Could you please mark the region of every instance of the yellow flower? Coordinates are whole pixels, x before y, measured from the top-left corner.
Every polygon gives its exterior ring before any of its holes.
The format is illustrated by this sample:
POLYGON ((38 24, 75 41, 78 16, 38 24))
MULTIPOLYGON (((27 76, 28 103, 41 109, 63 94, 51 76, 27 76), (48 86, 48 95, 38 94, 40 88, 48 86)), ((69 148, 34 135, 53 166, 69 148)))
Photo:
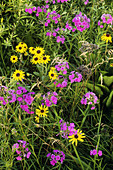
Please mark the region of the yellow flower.
POLYGON ((26 52, 25 51, 24 56, 27 56, 29 54, 26 52))
POLYGON ((34 54, 35 54, 35 48, 33 47, 29 47, 29 53, 34 54))
POLYGON ((53 71, 57 69, 55 67, 51 67, 50 70, 53 71))
POLYGON ((24 49, 22 45, 21 44, 16 46, 16 51, 22 53, 24 53, 24 49))
POLYGON ((37 56, 35 54, 31 60, 32 64, 42 63, 41 62, 40 56, 37 56))
POLYGON ((54 70, 56 69, 50 69, 49 74, 50 79, 54 80, 57 79, 58 76, 56 71, 54 70))
POLYGON ((110 34, 108 33, 106 33, 102 35, 101 38, 102 41, 106 41, 107 44, 108 42, 108 41, 112 43, 112 38, 110 34))
POLYGON ((10 57, 10 61, 13 63, 16 63, 18 61, 18 57, 14 55, 10 57))
POLYGON ((46 56, 41 56, 41 63, 44 63, 45 64, 49 62, 50 60, 50 56, 48 55, 44 55, 46 56))
POLYGON ((82 133, 82 129, 80 132, 79 128, 77 131, 75 129, 75 133, 76 132, 78 132, 68 137, 69 138, 70 138, 69 142, 73 142, 71 143, 74 144, 74 142, 77 147, 77 141, 79 141, 83 142, 83 139, 81 139, 86 137, 84 135, 86 134, 82 133))
POLYGON ((45 51, 44 48, 38 47, 36 47, 35 50, 35 55, 39 56, 43 55, 45 51))
POLYGON ((21 70, 17 70, 13 73, 12 77, 16 80, 19 81, 20 80, 21 82, 23 78, 24 80, 25 73, 21 70))
POLYGON ((39 116, 35 116, 35 120, 38 124, 39 122, 39 116))
POLYGON ((38 107, 40 108, 38 109, 36 109, 36 114, 41 117, 47 117, 47 114, 45 113, 48 113, 48 107, 43 106, 45 107, 43 107, 42 105, 38 107))
POLYGON ((27 44, 23 42, 20 42, 16 47, 16 51, 22 53, 26 52, 28 47, 27 48, 27 44))

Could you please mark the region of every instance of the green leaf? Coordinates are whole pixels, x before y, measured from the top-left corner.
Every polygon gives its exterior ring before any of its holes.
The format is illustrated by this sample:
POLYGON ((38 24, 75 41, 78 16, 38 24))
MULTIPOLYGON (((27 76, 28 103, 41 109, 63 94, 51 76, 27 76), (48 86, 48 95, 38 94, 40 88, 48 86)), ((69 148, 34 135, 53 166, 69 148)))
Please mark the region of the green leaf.
POLYGON ((110 94, 106 103, 106 106, 109 107, 112 101, 113 93, 113 89, 110 94))
POLYGON ((41 75, 37 72, 33 72, 33 74, 35 74, 37 76, 41 75))
POLYGON ((113 82, 113 76, 105 76, 103 77, 104 83, 105 85, 109 87, 113 82))

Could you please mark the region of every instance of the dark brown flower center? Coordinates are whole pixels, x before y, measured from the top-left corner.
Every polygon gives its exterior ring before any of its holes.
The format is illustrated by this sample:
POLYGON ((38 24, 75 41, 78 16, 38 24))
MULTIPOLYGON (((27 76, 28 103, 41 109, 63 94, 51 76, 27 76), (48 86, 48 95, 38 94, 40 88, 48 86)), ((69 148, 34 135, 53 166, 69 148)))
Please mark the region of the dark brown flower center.
POLYGON ((36 61, 39 59, 37 57, 33 59, 36 61))
POLYGON ((109 37, 111 35, 108 33, 106 33, 106 36, 109 37))
POLYGON ((15 60, 15 58, 12 59, 15 60))
POLYGON ((54 77, 54 74, 52 72, 51 76, 54 77))
POLYGON ((77 139, 78 137, 77 133, 74 137, 77 139))
POLYGON ((37 50, 38 55, 41 51, 39 50, 37 50))
POLYGON ((20 73, 17 73, 16 76, 19 77, 20 75, 20 73))
POLYGON ((46 60, 46 57, 43 57, 43 60, 46 60))
POLYGON ((41 113, 44 113, 44 110, 41 110, 41 113))
POLYGON ((19 47, 20 51, 22 48, 23 47, 19 47))

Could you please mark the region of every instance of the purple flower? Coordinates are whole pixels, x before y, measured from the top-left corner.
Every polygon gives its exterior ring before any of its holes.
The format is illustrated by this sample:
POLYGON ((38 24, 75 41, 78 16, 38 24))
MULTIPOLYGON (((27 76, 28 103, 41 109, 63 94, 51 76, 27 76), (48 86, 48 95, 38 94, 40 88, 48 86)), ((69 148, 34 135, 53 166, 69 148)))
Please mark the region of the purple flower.
POLYGON ((18 97, 17 100, 17 101, 22 102, 23 101, 22 97, 18 97))
POLYGON ((54 158, 51 162, 50 160, 50 164, 54 166, 55 166, 55 165, 57 162, 54 158))
POLYGON ((29 158, 31 154, 31 152, 28 152, 26 157, 29 158))
POLYGON ((23 159, 19 156, 17 157, 16 158, 16 159, 21 161, 23 159))
POLYGON ((99 157, 100 156, 102 156, 102 151, 100 149, 98 152, 99 157))
POLYGON ((51 155, 51 153, 49 153, 48 152, 47 157, 50 157, 51 155))
POLYGON ((30 8, 26 11, 30 14, 32 14, 32 9, 30 8))
POLYGON ((58 154, 56 157, 57 162, 59 159, 60 161, 60 156, 58 154))
POLYGON ((96 155, 97 154, 97 150, 94 149, 92 152, 92 155, 96 155))
POLYGON ((51 101, 54 103, 52 104, 57 104, 57 98, 55 96, 51 96, 51 101))
POLYGON ((17 90, 16 93, 17 94, 19 95, 23 92, 21 90, 17 90))

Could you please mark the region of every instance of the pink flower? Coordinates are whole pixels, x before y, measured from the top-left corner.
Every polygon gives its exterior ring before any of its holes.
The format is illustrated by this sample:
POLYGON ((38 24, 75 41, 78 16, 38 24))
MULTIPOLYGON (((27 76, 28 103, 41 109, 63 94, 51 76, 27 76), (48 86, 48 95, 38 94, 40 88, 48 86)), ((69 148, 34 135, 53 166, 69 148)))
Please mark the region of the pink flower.
POLYGON ((45 100, 46 106, 50 107, 52 103, 50 103, 52 102, 48 100, 48 99, 45 100))
POLYGON ((92 155, 96 155, 97 154, 97 150, 94 149, 92 152, 92 155))
POLYGON ((103 25, 100 25, 100 28, 103 28, 103 25))
POLYGON ((30 14, 32 14, 32 9, 30 7, 27 12, 30 14))
POLYGON ((21 90, 17 90, 16 93, 17 94, 19 95, 23 92, 21 90))
POLYGON ((54 158, 51 162, 50 160, 50 164, 54 166, 55 166, 55 165, 57 162, 54 158))
POLYGON ((39 15, 39 13, 36 13, 37 18, 39 15))
POLYGON ((55 96, 51 96, 51 101, 54 103, 52 104, 57 104, 57 98, 55 96))
POLYGON ((16 158, 16 159, 21 161, 23 159, 19 156, 17 157, 16 158))
POLYGON ((49 24, 45 22, 45 26, 47 27, 48 25, 49 24))
POLYGON ((31 154, 30 150, 29 152, 28 152, 26 157, 29 158, 31 154))
POLYGON ((23 98, 22 100, 22 97, 18 97, 17 100, 18 101, 22 102, 23 98))
POLYGON ((52 34, 55 38, 56 36, 56 32, 53 32, 53 34, 52 34))
POLYGON ((100 156, 102 156, 102 151, 100 149, 98 152, 99 157, 100 156))

